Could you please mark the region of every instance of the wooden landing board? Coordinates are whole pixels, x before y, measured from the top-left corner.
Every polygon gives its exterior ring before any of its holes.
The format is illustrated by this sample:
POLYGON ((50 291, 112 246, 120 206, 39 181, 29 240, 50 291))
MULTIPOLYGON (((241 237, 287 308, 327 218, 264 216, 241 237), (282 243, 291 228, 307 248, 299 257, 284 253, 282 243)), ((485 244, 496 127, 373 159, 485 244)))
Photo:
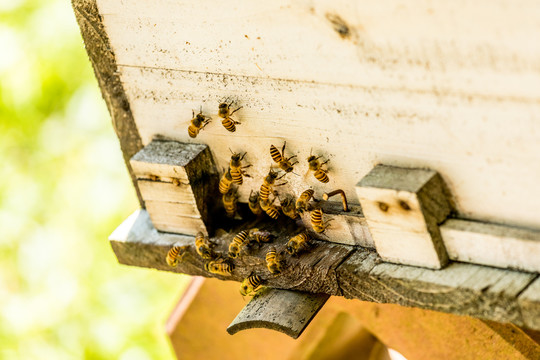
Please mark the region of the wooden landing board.
POLYGON ((232 335, 240 331, 255 328, 265 328, 282 332, 294 338, 298 338, 309 324, 313 318, 327 301, 330 296, 326 294, 313 294, 287 290, 269 289, 265 289, 248 303, 231 323, 226 331, 232 335))
MULTIPOLYGON (((287 258, 287 269, 282 276, 269 277, 265 269, 263 257, 266 248, 256 249, 234 263, 236 267, 232 277, 222 277, 203 271, 203 262, 192 247, 177 268, 167 267, 164 256, 173 244, 184 245, 193 244, 193 237, 159 233, 154 229, 145 210, 134 214, 111 235, 110 241, 120 263, 208 277, 217 277, 223 280, 241 281, 253 271, 263 277, 269 287, 338 295, 375 302, 392 303, 503 322, 511 322, 519 326, 526 326, 540 331, 540 325, 536 321, 540 316, 540 300, 535 289, 538 275, 469 264, 453 263, 443 270, 434 270, 384 263, 373 250, 351 247, 344 245, 317 242, 312 252, 295 259, 287 258)), ((224 251, 233 235, 227 234, 216 240, 219 244, 218 251, 224 251)), ((280 235, 274 245, 283 246, 284 240, 280 235)), ((282 228, 287 235, 291 233, 286 224, 282 228)))
POLYGON ((279 146, 286 139, 290 155, 297 154, 301 161, 296 170, 300 175, 306 171, 305 158, 313 151, 330 159, 330 184, 323 186, 311 177, 307 181, 290 175, 290 191, 298 195, 308 184, 320 192, 343 187, 352 203, 357 202, 353 186, 377 163, 410 167, 430 168, 439 172, 455 197, 459 217, 540 229, 540 222, 536 212, 540 205, 540 129, 537 122, 540 109, 540 45, 529 36, 540 31, 540 14, 534 2, 525 0, 518 6, 507 0, 454 3, 423 1, 412 3, 395 0, 379 4, 345 1, 292 2, 278 1, 262 5, 243 0, 221 3, 214 1, 183 2, 155 1, 151 5, 141 0, 122 3, 110 0, 97 0, 129 103, 144 145, 157 135, 189 142, 187 127, 192 111, 200 108, 215 119, 194 140, 210 145, 220 169, 225 168, 229 155, 228 149, 248 151, 247 160, 254 164, 253 179, 240 189, 243 202, 250 190, 258 187, 270 163, 269 144, 279 146), (227 133, 216 117, 218 103, 228 97, 244 108, 235 114, 242 123, 235 134, 227 133))

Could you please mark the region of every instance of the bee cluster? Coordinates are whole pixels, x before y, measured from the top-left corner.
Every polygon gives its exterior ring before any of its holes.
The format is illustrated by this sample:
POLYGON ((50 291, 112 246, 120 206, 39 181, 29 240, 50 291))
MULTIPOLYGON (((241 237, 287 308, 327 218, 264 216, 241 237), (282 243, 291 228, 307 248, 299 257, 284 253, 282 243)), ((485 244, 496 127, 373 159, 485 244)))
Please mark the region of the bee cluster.
MULTIPOLYGON (((307 189, 297 198, 292 194, 285 194, 282 198, 276 188, 288 184, 284 177, 290 173, 294 174, 294 166, 299 163, 296 155, 286 157, 286 141, 280 150, 274 145, 269 146, 270 156, 277 168, 270 167, 268 174, 263 179, 259 189, 251 189, 248 203, 250 211, 257 217, 267 216, 276 221, 282 214, 291 219, 295 220, 301 232, 291 237, 282 251, 278 251, 275 246, 270 246, 264 257, 269 276, 277 276, 282 272, 286 263, 285 253, 291 256, 297 256, 310 249, 312 239, 299 217, 301 213, 310 212, 310 223, 314 232, 322 234, 329 225, 329 221, 324 221, 321 207, 313 189, 307 189), (277 206, 276 199, 280 200, 277 206)), ((214 251, 216 245, 201 233, 197 234, 195 241, 195 250, 205 262, 205 271, 223 276, 231 276, 235 266, 233 260, 244 255, 248 248, 255 244, 271 243, 275 236, 271 232, 254 228, 249 230, 241 230, 230 242, 227 254, 214 251)), ((222 201, 226 216, 232 219, 242 219, 238 213, 238 187, 243 185, 243 177, 251 177, 246 170, 253 165, 243 163, 246 153, 239 153, 231 151, 231 156, 228 168, 220 178, 218 189, 222 196, 222 201)), ((328 169, 324 167, 330 160, 320 161, 321 157, 311 154, 306 158, 309 168, 316 180, 324 184, 329 182, 328 169)), ((254 295, 263 288, 264 278, 252 272, 241 284, 240 293, 244 295, 254 295)), ((218 115, 222 119, 222 124, 229 132, 235 132, 238 122, 230 117, 242 107, 231 111, 232 103, 222 102, 219 106, 218 115)), ((210 122, 210 118, 203 115, 202 110, 196 115, 194 114, 188 129, 189 136, 193 138, 210 122)), ((166 259, 168 265, 175 267, 189 248, 174 246, 168 253, 166 259)), ((329 194, 325 194, 322 200, 327 200, 329 194)))

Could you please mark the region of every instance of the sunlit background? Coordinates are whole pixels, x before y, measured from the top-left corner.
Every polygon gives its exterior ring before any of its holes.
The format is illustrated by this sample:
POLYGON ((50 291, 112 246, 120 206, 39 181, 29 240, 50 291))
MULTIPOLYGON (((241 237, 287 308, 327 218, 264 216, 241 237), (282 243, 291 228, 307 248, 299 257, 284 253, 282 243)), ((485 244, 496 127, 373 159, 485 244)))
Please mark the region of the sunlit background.
POLYGON ((156 271, 118 265, 107 240, 108 235, 138 206, 108 114, 83 45, 69 0, 0 0, 0 305, 0 359, 62 359, 71 358, 106 359, 172 359, 173 354, 164 331, 164 322, 186 284, 186 277, 156 271))

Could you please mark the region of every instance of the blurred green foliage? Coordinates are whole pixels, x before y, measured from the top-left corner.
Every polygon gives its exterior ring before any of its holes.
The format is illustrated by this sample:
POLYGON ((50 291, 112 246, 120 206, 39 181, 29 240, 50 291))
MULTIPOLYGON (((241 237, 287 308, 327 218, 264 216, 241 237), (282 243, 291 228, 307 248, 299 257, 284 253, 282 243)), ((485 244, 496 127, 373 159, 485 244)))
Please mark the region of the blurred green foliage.
POLYGON ((57 0, 0 1, 0 328, 0 359, 161 359, 174 357, 162 326, 186 284, 187 277, 118 265, 107 240, 108 235, 138 206, 107 111, 85 51, 70 2, 57 0))

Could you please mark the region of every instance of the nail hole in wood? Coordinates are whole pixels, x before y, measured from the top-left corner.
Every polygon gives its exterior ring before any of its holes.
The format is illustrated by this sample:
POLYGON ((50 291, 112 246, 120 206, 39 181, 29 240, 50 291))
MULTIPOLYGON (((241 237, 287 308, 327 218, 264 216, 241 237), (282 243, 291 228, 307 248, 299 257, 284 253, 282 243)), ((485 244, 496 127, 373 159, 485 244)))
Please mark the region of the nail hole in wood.
POLYGON ((411 208, 408 204, 408 203, 402 200, 400 200, 399 203, 400 207, 405 210, 407 211, 411 210, 411 208))
POLYGON ((387 204, 383 202, 378 202, 378 205, 381 211, 386 212, 387 212, 389 207, 388 204, 387 204))

